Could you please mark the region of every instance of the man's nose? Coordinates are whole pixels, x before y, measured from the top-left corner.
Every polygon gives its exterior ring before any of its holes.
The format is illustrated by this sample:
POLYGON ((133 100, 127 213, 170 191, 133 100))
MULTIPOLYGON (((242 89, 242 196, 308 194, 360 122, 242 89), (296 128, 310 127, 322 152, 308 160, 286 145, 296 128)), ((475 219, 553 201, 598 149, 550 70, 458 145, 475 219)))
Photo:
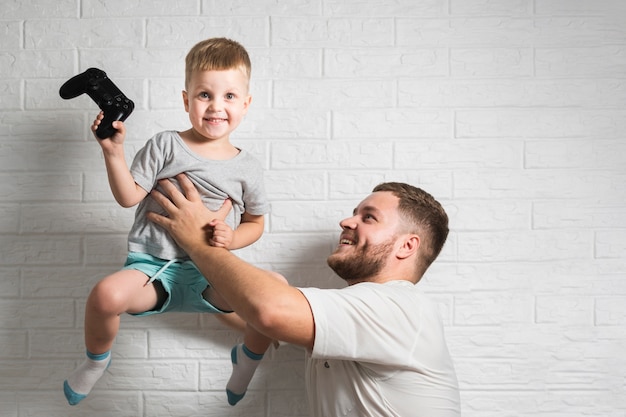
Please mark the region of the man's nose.
POLYGON ((342 220, 339 224, 342 229, 351 229, 351 230, 355 229, 357 224, 355 216, 353 216, 342 220))

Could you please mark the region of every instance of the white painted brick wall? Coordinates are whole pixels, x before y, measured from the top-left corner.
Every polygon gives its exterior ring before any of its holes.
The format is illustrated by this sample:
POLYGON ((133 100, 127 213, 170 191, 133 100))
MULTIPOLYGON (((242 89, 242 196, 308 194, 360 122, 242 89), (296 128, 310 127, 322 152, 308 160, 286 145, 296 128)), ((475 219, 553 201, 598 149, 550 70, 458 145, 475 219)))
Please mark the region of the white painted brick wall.
POLYGON ((337 236, 339 222, 376 183, 389 180, 408 181, 429 190, 442 201, 450 214, 452 233, 444 251, 421 285, 439 301, 462 390, 463 416, 626 417, 626 54, 626 6, 622 0, 353 0, 251 1, 3 0, 0 22, 0 391, 1 417, 59 416, 130 417, 248 416, 295 417, 307 415, 301 350, 283 346, 264 361, 245 400, 234 409, 226 405, 223 388, 230 371, 228 349, 239 337, 209 316, 176 314, 145 318, 124 317, 110 369, 90 397, 75 409, 66 405, 60 383, 83 356, 82 321, 85 300, 93 284, 119 267, 125 256, 125 238, 134 210, 119 208, 112 199, 99 149, 87 128, 98 110, 86 95, 66 102, 58 97, 58 87, 71 76, 91 66, 102 67, 138 106, 128 122, 129 158, 154 132, 189 126, 180 101, 185 54, 194 43, 210 36, 229 36, 245 44, 253 58, 253 106, 234 141, 263 160, 272 208, 264 238, 239 254, 258 265, 284 272, 293 284, 333 287, 341 283, 323 263, 337 236))

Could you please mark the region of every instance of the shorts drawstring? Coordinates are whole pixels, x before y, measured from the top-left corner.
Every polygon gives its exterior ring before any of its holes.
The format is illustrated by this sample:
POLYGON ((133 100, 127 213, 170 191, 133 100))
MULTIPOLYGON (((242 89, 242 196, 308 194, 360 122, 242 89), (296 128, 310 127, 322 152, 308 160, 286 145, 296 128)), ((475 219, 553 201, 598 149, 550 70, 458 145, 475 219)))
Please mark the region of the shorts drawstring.
POLYGON ((177 259, 173 259, 171 260, 170 260, 161 267, 148 281, 145 285, 147 285, 151 283, 163 272, 173 263, 177 261, 177 259))

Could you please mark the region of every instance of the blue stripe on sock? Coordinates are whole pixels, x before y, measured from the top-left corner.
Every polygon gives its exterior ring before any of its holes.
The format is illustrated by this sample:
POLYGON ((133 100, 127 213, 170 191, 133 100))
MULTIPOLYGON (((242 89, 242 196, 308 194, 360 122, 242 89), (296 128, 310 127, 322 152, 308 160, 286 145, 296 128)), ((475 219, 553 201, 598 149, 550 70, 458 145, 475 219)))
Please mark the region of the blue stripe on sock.
POLYGON ((110 350, 106 352, 101 354, 94 354, 88 351, 86 351, 86 353, 87 357, 93 360, 98 361, 104 360, 108 358, 111 352, 110 350))
POLYGON ((64 382, 64 393, 67 400, 70 405, 75 405, 77 404, 85 398, 87 396, 83 394, 79 394, 73 391, 66 380, 64 382))
POLYGON ((256 360, 260 360, 263 358, 264 354, 257 354, 249 350, 245 345, 246 344, 242 344, 242 349, 245 354, 251 359, 256 360))
POLYGON ((245 395, 245 391, 243 394, 236 394, 231 391, 228 389, 226 389, 227 397, 229 404, 232 406, 236 405, 245 395))

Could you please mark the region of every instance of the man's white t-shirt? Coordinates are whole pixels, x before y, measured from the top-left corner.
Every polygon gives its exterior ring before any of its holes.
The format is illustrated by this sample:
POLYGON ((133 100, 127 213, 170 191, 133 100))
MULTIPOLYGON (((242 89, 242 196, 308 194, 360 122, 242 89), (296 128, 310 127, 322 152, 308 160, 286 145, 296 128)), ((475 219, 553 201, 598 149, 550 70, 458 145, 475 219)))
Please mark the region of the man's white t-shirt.
POLYGON ((361 283, 337 290, 310 288, 299 288, 310 304, 315 323, 315 340, 312 352, 307 352, 306 378, 309 406, 313 417, 355 416, 442 417, 460 417, 460 398, 454 366, 445 341, 442 323, 437 307, 410 281, 392 281, 383 284, 361 283))

